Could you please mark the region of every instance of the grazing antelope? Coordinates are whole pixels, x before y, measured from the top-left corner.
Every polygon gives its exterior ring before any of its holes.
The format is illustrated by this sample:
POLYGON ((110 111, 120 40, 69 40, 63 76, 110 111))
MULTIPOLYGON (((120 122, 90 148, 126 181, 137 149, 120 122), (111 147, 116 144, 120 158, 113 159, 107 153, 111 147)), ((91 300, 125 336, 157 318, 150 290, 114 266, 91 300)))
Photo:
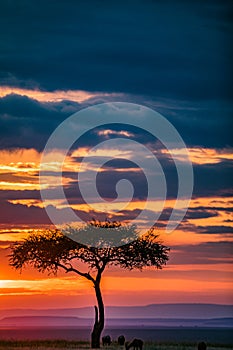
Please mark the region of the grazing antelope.
POLYGON ((102 344, 103 346, 108 345, 112 344, 111 343, 111 337, 108 335, 104 336, 102 338, 102 344))
POLYGON ((206 350, 207 348, 207 346, 205 342, 201 342, 199 343, 198 344, 198 350, 206 350))
POLYGON ((126 342, 125 345, 125 349, 128 350, 131 348, 133 348, 133 350, 142 350, 143 345, 143 341, 140 339, 135 339, 130 342, 126 342))
POLYGON ((122 335, 118 337, 118 345, 122 346, 123 345, 125 344, 125 339, 124 335, 122 335))

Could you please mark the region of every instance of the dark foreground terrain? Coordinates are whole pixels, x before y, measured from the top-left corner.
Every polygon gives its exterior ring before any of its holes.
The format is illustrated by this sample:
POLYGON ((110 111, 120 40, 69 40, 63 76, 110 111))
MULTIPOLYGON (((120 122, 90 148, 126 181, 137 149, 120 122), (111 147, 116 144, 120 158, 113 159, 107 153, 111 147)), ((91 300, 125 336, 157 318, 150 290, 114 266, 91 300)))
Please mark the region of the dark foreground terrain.
MULTIPOLYGON (((56 340, 48 340, 16 341, 10 340, 12 341, 0 341, 0 350, 52 350, 54 349, 65 350, 69 349, 84 350, 90 349, 89 342, 74 341, 56 340)), ((143 350, 197 350, 197 344, 195 343, 191 344, 187 343, 170 343, 148 342, 144 342, 143 350)), ((212 344, 208 344, 208 350, 226 350, 233 349, 233 347, 231 346, 212 344)), ((124 350, 124 346, 118 346, 115 342, 109 346, 105 347, 105 349, 112 350, 124 350)))
MULTIPOLYGON (((153 349, 167 349, 162 347, 157 347, 161 344, 180 344, 179 347, 167 348, 168 349, 195 349, 195 345, 199 340, 204 340, 209 344, 215 345, 216 349, 222 346, 233 349, 233 342, 232 329, 214 328, 200 328, 196 327, 190 328, 185 328, 181 327, 177 328, 142 328, 106 328, 103 334, 109 334, 113 340, 116 340, 119 335, 124 334, 127 340, 137 337, 143 339, 148 345, 144 348, 153 349), (191 348, 183 345, 181 344, 190 344, 191 348)), ((39 339, 43 341, 51 340, 51 344, 60 344, 56 339, 62 339, 68 346, 68 348, 73 348, 72 343, 68 342, 82 342, 82 346, 87 347, 90 336, 91 328, 36 328, 33 327, 25 329, 0 329, 0 342, 6 346, 5 340, 10 341, 8 340, 19 342, 23 345, 23 341, 35 341, 39 339)), ((112 348, 108 346, 107 350, 111 350, 112 348)), ((80 347, 75 344, 75 348, 80 347)))

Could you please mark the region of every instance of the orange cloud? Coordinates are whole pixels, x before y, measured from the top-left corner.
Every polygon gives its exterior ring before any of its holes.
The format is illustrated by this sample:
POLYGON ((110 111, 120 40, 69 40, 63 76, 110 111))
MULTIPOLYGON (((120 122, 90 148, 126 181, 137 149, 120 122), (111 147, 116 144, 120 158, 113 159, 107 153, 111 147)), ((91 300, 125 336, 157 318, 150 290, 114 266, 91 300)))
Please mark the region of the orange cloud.
MULTIPOLYGON (((232 213, 226 210, 232 207, 233 197, 224 198, 217 197, 193 198, 190 204, 191 209, 201 207, 208 211, 216 210, 217 215, 212 217, 186 219, 185 225, 189 225, 185 230, 181 227, 171 234, 166 234, 162 228, 157 228, 161 240, 172 249, 170 254, 171 260, 164 270, 158 271, 146 270, 142 274, 114 269, 107 270, 103 282, 103 287, 105 299, 108 304, 143 304, 153 302, 176 302, 180 301, 215 302, 232 302, 232 278, 231 271, 232 267, 230 258, 226 256, 223 264, 222 257, 209 256, 206 264, 197 262, 194 267, 191 263, 181 264, 180 260, 190 255, 190 252, 180 252, 179 246, 196 246, 208 242, 223 242, 232 241, 232 236, 217 234, 205 234, 196 232, 194 227, 211 225, 220 226, 228 219, 227 225, 232 226, 232 213)), ((0 308, 17 306, 28 307, 59 307, 60 305, 72 307, 94 303, 94 293, 87 282, 74 276, 67 277, 64 273, 59 273, 59 277, 48 277, 30 268, 26 269, 21 275, 8 266, 9 243, 25 238, 33 231, 31 226, 20 225, 16 228, 12 219, 11 224, 0 226, 0 252, 1 264, 0 275, 1 279, 0 308)), ((1 176, 0 189, 5 190, 30 190, 34 189, 39 190, 38 173, 40 162, 41 154, 33 150, 10 151, 1 151, 0 172, 1 176)), ((217 163, 225 159, 232 159, 232 155, 227 150, 200 149, 190 149, 191 160, 196 164, 217 163)), ((44 204, 40 199, 19 197, 7 200, 13 205, 21 204, 28 211, 32 207, 42 208, 44 204)), ((64 169, 72 172, 77 164, 74 158, 84 156, 89 149, 84 148, 75 151, 68 157, 64 169)), ((125 209, 129 210, 143 209, 146 202, 137 200, 130 203, 125 209)), ((162 202, 157 201, 148 203, 148 209, 155 212, 161 209, 162 202)), ((89 212, 89 206, 77 203, 72 205, 73 209, 89 212)), ((53 174, 57 169, 58 164, 56 162, 45 165, 45 168, 53 174)), ((108 208, 113 211, 120 209, 125 203, 117 203, 111 202, 108 208)), ((54 185, 55 177, 51 176, 44 179, 44 186, 54 185)), ((59 209, 64 208, 63 203, 55 199, 51 203, 59 209)), ((166 208, 173 208, 175 200, 166 200, 166 208)), ((103 204, 102 208, 99 203, 95 203, 99 209, 107 211, 103 204)), ((66 177, 64 185, 71 183, 72 179, 66 177)), ((179 201, 181 210, 185 202, 179 201)), ((119 155, 118 150, 113 150, 115 156, 119 155)), ((93 155, 98 156, 103 154, 98 152, 93 155)), ((53 156, 52 161, 57 158, 53 156)), ((44 228, 41 223, 40 228, 44 228)))
MULTIPOLYGON (((40 102, 58 102, 64 100, 70 100, 79 103, 83 102, 91 98, 96 97, 100 95, 100 93, 94 93, 86 91, 80 90, 65 90, 67 91, 60 90, 52 91, 54 92, 36 90, 19 88, 7 86, 4 86, 0 87, 0 97, 3 97, 10 94, 16 94, 29 97, 30 98, 35 99, 40 102)), ((101 92, 101 96, 118 96, 119 94, 102 93, 101 92)))
MULTIPOLYGON (((190 159, 192 163, 201 165, 206 164, 215 164, 219 163, 224 160, 233 160, 233 149, 229 147, 230 148, 219 149, 215 149, 196 147, 198 148, 188 148, 189 156, 190 159)), ((182 149, 173 149, 172 152, 176 159, 182 161, 184 160, 184 155, 186 154, 186 150, 182 149)), ((168 150, 164 149, 161 152, 161 153, 169 155, 170 153, 168 150)))

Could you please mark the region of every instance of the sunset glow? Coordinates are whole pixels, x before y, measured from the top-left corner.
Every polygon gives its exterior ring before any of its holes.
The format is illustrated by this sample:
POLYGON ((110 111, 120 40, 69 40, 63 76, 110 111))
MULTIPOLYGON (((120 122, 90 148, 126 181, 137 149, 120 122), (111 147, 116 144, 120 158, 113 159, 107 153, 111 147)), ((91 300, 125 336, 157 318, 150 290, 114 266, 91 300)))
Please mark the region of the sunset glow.
MULTIPOLYGON (((199 232, 200 228, 209 227, 221 227, 225 221, 232 228, 232 212, 228 210, 232 206, 233 197, 227 197, 227 201, 221 196, 201 197, 193 198, 190 204, 190 212, 201 212, 199 216, 190 217, 182 227, 169 235, 163 232, 163 228, 158 226, 158 232, 162 241, 172 248, 170 263, 163 271, 154 273, 150 268, 142 273, 129 273, 110 269, 106 273, 103 285, 104 292, 109 304, 116 304, 116 294, 121 295, 118 301, 124 303, 124 294, 127 301, 127 293, 133 292, 137 285, 137 303, 140 294, 149 295, 156 290, 156 295, 161 292, 168 302, 179 301, 180 293, 188 293, 191 289, 194 295, 198 295, 198 300, 206 301, 205 295, 209 293, 211 302, 219 302, 219 298, 213 291, 218 291, 218 295, 225 295, 221 302, 231 302, 231 291, 232 287, 231 272, 231 257, 225 256, 224 261, 221 256, 199 255, 198 250, 202 244, 212 244, 232 242, 232 236, 228 234, 199 232), (197 253, 187 259, 186 246, 188 250, 190 246, 197 247, 197 253), (206 215, 202 217, 201 213, 204 207, 206 215), (138 282, 143 278, 143 283, 138 282)), ((1 284, 1 297, 19 298, 24 296, 30 299, 43 294, 43 301, 48 296, 52 295, 56 298, 68 295, 78 296, 92 295, 87 282, 74 276, 66 278, 62 272, 60 277, 47 277, 36 273, 36 279, 34 279, 35 271, 31 269, 20 275, 8 266, 6 256, 9 252, 10 244, 17 240, 26 238, 32 230, 27 228, 27 220, 19 225, 11 222, 12 229, 4 229, 4 218, 2 218, 1 241, 1 246, 5 269, 4 276, 11 275, 12 280, 2 279, 1 284)), ((0 178, 0 188, 3 192, 9 190, 16 194, 14 198, 6 200, 13 208, 18 206, 25 209, 30 217, 30 209, 43 210, 44 206, 53 204, 58 210, 67 207, 58 199, 51 199, 48 203, 42 202, 40 198, 34 198, 34 191, 38 191, 40 187, 38 173, 39 175, 41 154, 33 150, 22 149, 9 152, 1 151, 0 178), (18 193, 21 193, 20 197, 16 198, 18 193), (32 195, 27 195, 29 190, 32 195)), ((200 165, 209 164, 216 164, 224 160, 233 159, 230 150, 224 150, 193 148, 188 151, 193 162, 200 165)), ((76 157, 85 155, 98 157, 107 154, 101 151, 90 153, 88 148, 80 148, 71 153, 62 168, 70 174, 62 185, 71 186, 74 180, 71 172, 76 173, 77 169, 76 157)), ((102 211, 115 212, 123 208, 130 213, 136 210, 142 210, 145 206, 145 200, 134 199, 125 207, 126 203, 122 202, 114 203, 114 201, 107 204, 92 203, 92 207, 102 211)), ((55 173, 59 163, 52 161, 59 158, 59 154, 54 154, 47 166, 47 170, 51 173, 43 179, 43 188, 53 188, 56 181, 55 173)), ((75 210, 89 213, 91 209, 89 205, 83 203, 73 202, 70 206, 75 210)), ((158 201, 147 204, 148 209, 152 211, 160 211, 162 202, 158 201)), ((165 208, 173 208, 176 199, 167 199, 165 208)), ((113 157, 122 156, 117 149, 109 151, 113 157)), ((126 170, 132 172, 138 169, 125 168, 116 169, 123 174, 126 170)), ((41 225, 51 226, 46 222, 41 221, 41 225)), ((177 150, 177 156, 183 152, 177 150)), ((104 136, 111 134, 109 130, 104 136)), ((182 210, 182 200, 179 206, 182 210)), ((17 214, 14 218, 17 223, 17 214)), ((69 305, 72 306, 72 299, 69 305)))
MULTIPOLYGON (((232 174, 233 166, 231 77, 232 67, 229 37, 231 33, 228 6, 225 2, 180 2, 176 4, 157 1, 126 3, 96 2, 96 6, 73 2, 42 2, 35 6, 29 2, 3 1, 0 17, 2 50, 1 55, 0 120, 0 310, 11 309, 75 308, 96 305, 95 294, 90 281, 69 271, 58 269, 57 274, 42 273, 32 266, 17 271, 9 265, 9 256, 15 243, 24 241, 31 234, 38 235, 46 229, 67 226, 75 221, 66 219, 71 213, 78 218, 77 226, 92 221, 120 221, 122 225, 135 223, 140 235, 153 225, 159 241, 170 248, 168 262, 161 270, 150 267, 142 271, 126 270, 113 266, 106 268, 101 281, 105 305, 141 305, 165 303, 202 303, 233 304, 233 251, 233 207, 232 174), (167 233, 168 224, 178 224, 173 232, 167 233), (111 107, 105 116, 103 107, 107 103, 111 107), (58 130, 59 137, 54 141, 51 137, 58 130), (68 118, 76 114, 76 122, 68 118), (69 121, 67 131, 64 126, 65 121, 69 121), (97 113, 92 116, 91 107, 97 113), (58 219, 53 220, 48 212, 58 219), (118 118, 121 112, 123 122, 118 118), (148 179, 153 179, 151 187, 148 179), (78 136, 74 142, 75 131, 78 136)), ((88 266, 76 262, 84 274, 88 272, 88 266)))

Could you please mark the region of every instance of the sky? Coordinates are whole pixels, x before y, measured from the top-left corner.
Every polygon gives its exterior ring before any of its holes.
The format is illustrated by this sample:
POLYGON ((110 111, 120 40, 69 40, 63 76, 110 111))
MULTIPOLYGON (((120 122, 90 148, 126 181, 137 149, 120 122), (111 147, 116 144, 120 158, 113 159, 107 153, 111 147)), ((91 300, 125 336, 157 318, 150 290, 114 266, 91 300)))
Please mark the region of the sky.
MULTIPOLYGON (((117 138, 124 138, 126 143, 133 140, 146 146, 159 161, 166 176, 167 188, 166 204, 156 224, 161 241, 171 248, 169 263, 160 271, 150 269, 140 272, 111 268, 106 271, 102 286, 106 305, 144 305, 154 303, 178 303, 183 302, 232 304, 232 235, 233 231, 232 146, 232 53, 231 44, 232 22, 232 6, 230 1, 148 1, 56 1, 2 0, 0 6, 0 254, 0 308, 43 308, 72 307, 91 305, 95 303, 93 290, 88 282, 62 272, 55 276, 47 276, 29 268, 20 273, 9 267, 7 255, 13 242, 23 240, 29 233, 53 226, 44 208, 48 206, 62 215, 66 213, 67 204, 55 196, 57 176, 56 167, 46 167, 41 190, 48 190, 51 196, 48 202, 41 201, 39 171, 44 147, 52 132, 69 116, 88 107, 107 102, 129 102, 151 108, 165 117, 177 130, 186 144, 193 165, 194 181, 193 195, 186 216, 175 231, 170 234, 164 232, 176 199, 178 182, 176 169, 169 153, 150 133, 135 127, 112 124, 89 131, 74 144, 67 155, 63 170, 63 186, 69 204, 76 214, 86 220, 106 217, 106 206, 97 205, 101 212, 90 209, 82 197, 77 177, 77 168, 84 156, 89 156, 88 171, 96 171, 99 159, 103 154, 92 149, 99 143, 113 139, 113 143, 104 150, 104 156, 114 158, 104 164, 97 176, 97 185, 100 195, 108 201, 108 209, 113 219, 129 222, 143 209, 147 196, 147 185, 143 171, 135 163, 141 154, 136 155, 132 147, 127 149, 128 158, 124 160, 124 153, 119 147, 117 138), (135 190, 130 204, 117 213, 120 203, 114 204, 116 197, 116 183, 123 178, 130 180, 135 190)), ((142 219, 143 226, 155 215, 160 203, 159 197, 156 204, 152 201, 148 206, 142 219)), ((59 148, 53 155, 54 162, 59 156, 59 148)), ((176 159, 182 163, 181 154, 177 152, 176 159)))

